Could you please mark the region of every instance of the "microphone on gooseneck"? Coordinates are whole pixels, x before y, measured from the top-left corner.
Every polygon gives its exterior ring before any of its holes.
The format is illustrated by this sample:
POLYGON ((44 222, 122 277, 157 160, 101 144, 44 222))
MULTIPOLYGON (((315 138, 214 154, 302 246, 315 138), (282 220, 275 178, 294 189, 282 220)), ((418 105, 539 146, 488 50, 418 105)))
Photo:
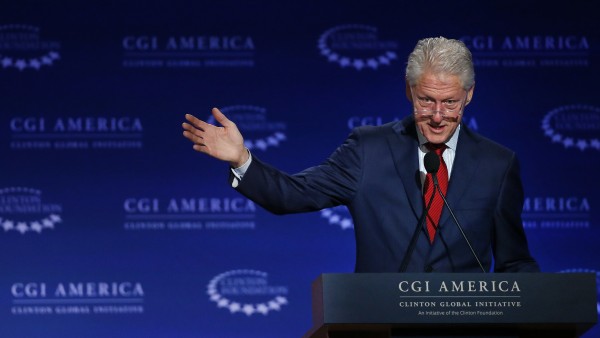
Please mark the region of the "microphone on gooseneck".
POLYGON ((437 172, 439 169, 440 164, 440 160, 438 156, 435 152, 431 151, 425 155, 424 164, 427 172, 432 174, 432 178, 434 185, 436 189, 439 193, 444 203, 458 228, 467 244, 471 250, 472 254, 483 272, 486 273, 486 271, 483 266, 478 256, 474 250, 470 242, 463 229, 452 210, 447 201, 439 185, 437 177, 437 172), (429 155, 434 155, 428 157, 429 155))
MULTIPOLYGON (((400 268, 400 272, 405 272, 411 257, 414 251, 419 235, 424 224, 429 210, 432 204, 435 194, 435 190, 434 190, 419 220, 415 229, 408 248, 403 260, 400 268)), ((435 180, 434 182, 437 183, 437 178, 435 174, 438 170, 440 165, 440 160, 436 153, 431 151, 426 153, 424 159, 424 164, 426 169, 428 173, 431 173, 435 180)))

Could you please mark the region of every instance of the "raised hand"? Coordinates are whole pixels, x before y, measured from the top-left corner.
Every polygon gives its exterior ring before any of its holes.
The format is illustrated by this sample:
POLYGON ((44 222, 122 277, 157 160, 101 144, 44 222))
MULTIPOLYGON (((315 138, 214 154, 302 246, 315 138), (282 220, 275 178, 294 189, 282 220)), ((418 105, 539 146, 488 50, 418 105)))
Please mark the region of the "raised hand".
POLYGON ((249 156, 244 144, 243 138, 235 123, 230 120, 221 112, 217 108, 213 108, 212 113, 216 120, 222 127, 212 125, 189 114, 184 115, 186 119, 189 123, 184 122, 182 126, 184 130, 182 135, 194 143, 193 148, 195 150, 209 155, 220 160, 229 162, 232 167, 240 167, 247 161, 249 156))

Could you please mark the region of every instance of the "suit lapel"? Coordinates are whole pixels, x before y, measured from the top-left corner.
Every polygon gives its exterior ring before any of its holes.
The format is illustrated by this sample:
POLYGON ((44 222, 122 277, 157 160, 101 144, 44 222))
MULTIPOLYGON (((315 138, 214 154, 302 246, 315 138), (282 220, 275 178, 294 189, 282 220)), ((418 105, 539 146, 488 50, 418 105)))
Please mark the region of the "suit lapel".
MULTIPOLYGON (((448 191, 446 198, 450 207, 455 208, 458 204, 470 183, 474 174, 475 174, 479 165, 478 150, 478 141, 468 129, 462 124, 451 175, 449 182, 448 191)), ((441 216, 440 224, 445 224, 450 216, 449 211, 445 208, 441 216)))
POLYGON ((422 197, 420 183, 417 151, 418 147, 418 143, 413 119, 410 116, 394 126, 395 133, 388 135, 387 139, 394 162, 396 170, 402 181, 405 189, 406 196, 410 203, 412 210, 416 217, 420 217, 423 207, 422 197))

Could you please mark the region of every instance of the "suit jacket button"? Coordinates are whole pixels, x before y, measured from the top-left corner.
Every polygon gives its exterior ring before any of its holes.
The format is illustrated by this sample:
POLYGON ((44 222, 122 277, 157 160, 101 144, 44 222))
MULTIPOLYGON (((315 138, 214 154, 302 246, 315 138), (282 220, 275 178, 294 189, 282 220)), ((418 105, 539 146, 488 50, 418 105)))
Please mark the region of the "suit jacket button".
POLYGON ((434 270, 432 266, 431 265, 427 265, 424 270, 426 271, 424 272, 432 272, 434 270))

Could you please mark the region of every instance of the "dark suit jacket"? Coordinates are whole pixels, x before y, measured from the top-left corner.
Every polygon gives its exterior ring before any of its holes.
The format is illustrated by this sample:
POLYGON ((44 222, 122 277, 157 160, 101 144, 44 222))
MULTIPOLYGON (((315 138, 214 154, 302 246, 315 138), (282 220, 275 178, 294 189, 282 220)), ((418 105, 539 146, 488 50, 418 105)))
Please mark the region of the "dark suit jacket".
MULTIPOLYGON (((239 192, 271 212, 278 214, 313 211, 342 204, 348 207, 353 218, 356 235, 356 272, 398 272, 412 236, 424 207, 418 163, 418 142, 414 120, 411 116, 403 120, 376 127, 366 126, 355 129, 344 143, 323 163, 294 175, 285 174, 255 157, 237 188, 239 192)), ((530 255, 521 220, 523 195, 518 162, 514 152, 475 133, 462 124, 447 194, 447 199, 486 270, 490 270, 493 263, 496 272, 539 271, 537 263, 530 255)), ((407 269, 408 272, 476 272, 481 270, 447 209, 443 210, 435 242, 430 244, 423 228, 407 269)))

